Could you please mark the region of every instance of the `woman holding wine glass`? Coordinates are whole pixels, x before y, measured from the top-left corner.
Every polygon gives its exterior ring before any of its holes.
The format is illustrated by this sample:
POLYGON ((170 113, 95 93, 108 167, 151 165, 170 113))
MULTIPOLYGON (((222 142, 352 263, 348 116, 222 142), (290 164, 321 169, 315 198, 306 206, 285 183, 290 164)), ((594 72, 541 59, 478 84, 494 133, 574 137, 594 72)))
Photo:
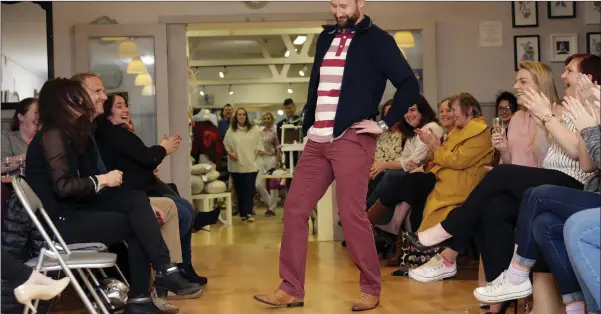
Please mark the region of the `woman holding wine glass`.
POLYGON ((36 98, 26 98, 19 102, 11 121, 11 131, 2 131, 1 147, 2 167, 2 175, 9 176, 22 174, 24 165, 25 155, 29 144, 38 131, 38 103, 36 98))

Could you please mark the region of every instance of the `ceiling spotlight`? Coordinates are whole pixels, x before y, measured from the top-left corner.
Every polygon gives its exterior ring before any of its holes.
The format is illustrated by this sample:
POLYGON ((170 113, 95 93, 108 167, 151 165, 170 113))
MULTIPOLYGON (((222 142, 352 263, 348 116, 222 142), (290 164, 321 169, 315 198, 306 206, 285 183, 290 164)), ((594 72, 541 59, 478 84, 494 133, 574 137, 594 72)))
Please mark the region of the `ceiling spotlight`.
POLYGON ((227 73, 227 68, 225 65, 223 71, 220 71, 219 73, 219 77, 223 79, 224 78, 226 73, 227 73))
POLYGON ((291 87, 289 83, 289 86, 287 90, 288 93, 291 94, 293 93, 293 89, 291 87))
POLYGON ((200 94, 201 96, 205 96, 204 85, 202 88, 201 86, 200 94))
POLYGON ((307 37, 307 36, 300 35, 296 37, 293 43, 295 45, 301 45, 306 41, 307 37))
POLYGON ((284 114, 283 110, 278 110, 277 113, 280 117, 281 116, 284 114))
POLYGON ((290 52, 291 51, 287 50, 284 55, 285 57, 289 57, 290 56, 290 52))
POLYGON ((300 71, 299 69, 299 72, 298 72, 300 76, 305 76, 305 74, 307 70, 307 66, 306 65, 302 67, 300 71))
POLYGON ((228 89, 229 91, 229 95, 233 95, 234 93, 233 89, 232 91, 232 86, 230 85, 228 89))

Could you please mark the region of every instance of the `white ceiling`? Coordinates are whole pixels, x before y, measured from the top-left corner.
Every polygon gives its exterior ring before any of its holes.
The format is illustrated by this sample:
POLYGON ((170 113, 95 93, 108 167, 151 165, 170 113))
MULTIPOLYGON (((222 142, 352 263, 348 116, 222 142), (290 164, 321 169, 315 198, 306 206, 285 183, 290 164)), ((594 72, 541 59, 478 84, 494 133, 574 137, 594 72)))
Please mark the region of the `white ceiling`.
POLYGON ((45 12, 39 5, 28 2, 22 2, 15 4, 1 4, 1 29, 2 55, 8 57, 13 61, 43 77, 48 77, 47 60, 47 48, 45 12))

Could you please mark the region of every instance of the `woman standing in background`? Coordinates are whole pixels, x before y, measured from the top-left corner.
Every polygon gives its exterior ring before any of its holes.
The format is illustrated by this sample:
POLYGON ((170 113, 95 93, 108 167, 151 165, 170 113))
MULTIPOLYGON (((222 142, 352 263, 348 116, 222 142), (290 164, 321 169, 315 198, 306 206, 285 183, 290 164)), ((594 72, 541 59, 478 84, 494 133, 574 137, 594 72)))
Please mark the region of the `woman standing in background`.
POLYGON ((266 216, 275 216, 275 210, 277 206, 278 196, 278 192, 277 185, 279 180, 275 179, 271 179, 263 180, 262 175, 271 170, 279 167, 281 160, 281 152, 279 148, 279 142, 274 124, 274 116, 269 112, 267 112, 262 115, 262 122, 263 126, 260 130, 260 135, 264 149, 264 154, 258 156, 258 163, 259 173, 256 179, 256 188, 260 195, 262 200, 268 207, 267 211, 265 213, 266 216), (267 191, 266 184, 269 188, 269 192, 267 191))
POLYGON ((257 162, 257 156, 265 154, 263 143, 259 128, 252 125, 249 120, 247 111, 242 107, 236 110, 224 139, 224 144, 228 157, 228 169, 231 174, 236 194, 238 211, 242 221, 254 222, 254 218, 251 215, 253 208, 253 202, 255 191, 255 183, 258 171, 257 162))

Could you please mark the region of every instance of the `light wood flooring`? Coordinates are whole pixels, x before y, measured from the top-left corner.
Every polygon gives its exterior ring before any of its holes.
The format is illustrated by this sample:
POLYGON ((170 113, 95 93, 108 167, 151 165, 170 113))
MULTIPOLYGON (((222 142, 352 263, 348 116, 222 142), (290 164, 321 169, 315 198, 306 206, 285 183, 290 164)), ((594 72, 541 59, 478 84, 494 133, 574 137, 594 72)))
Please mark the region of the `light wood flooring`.
MULTIPOLYGON (((194 266, 198 273, 209 278, 209 283, 204 289, 204 294, 200 299, 172 301, 180 308, 180 313, 238 314, 276 313, 267 307, 253 300, 252 295, 271 292, 276 289, 279 283, 278 270, 278 255, 283 226, 280 208, 277 217, 262 217, 263 211, 258 209, 255 223, 242 223, 236 216, 234 225, 230 227, 219 225, 213 226, 210 232, 201 231, 193 235, 193 254, 194 266)), ((476 285, 477 265, 462 266, 456 279, 426 284, 404 278, 390 276, 394 268, 386 267, 382 261, 383 288, 380 307, 367 313, 379 314, 418 313, 441 313, 445 314, 484 313, 471 293, 476 285)), ((352 302, 360 293, 358 282, 359 273, 350 259, 347 251, 337 242, 318 242, 310 235, 308 248, 305 307, 294 309, 277 309, 277 313, 294 314, 325 313, 330 314, 349 313, 352 302)), ((512 309, 506 313, 514 313, 512 309)))

